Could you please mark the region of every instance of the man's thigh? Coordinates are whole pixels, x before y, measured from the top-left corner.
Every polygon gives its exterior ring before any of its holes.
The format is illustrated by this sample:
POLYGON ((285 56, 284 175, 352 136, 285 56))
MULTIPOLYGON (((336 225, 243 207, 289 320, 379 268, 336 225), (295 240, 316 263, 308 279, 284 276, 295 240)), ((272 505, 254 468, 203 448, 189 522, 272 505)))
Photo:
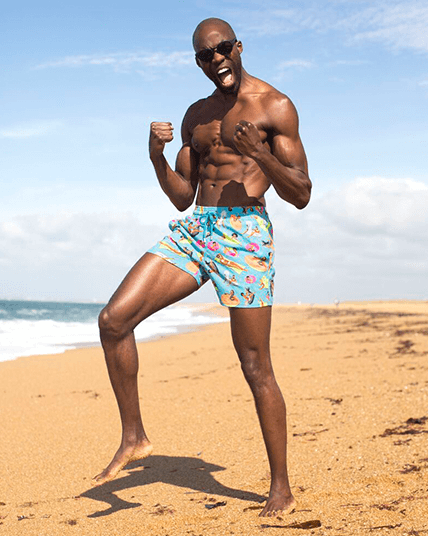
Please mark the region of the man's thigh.
POLYGON ((230 316, 232 337, 234 345, 240 357, 247 352, 252 350, 257 351, 262 354, 269 354, 269 347, 271 324, 272 307, 268 306, 267 307, 251 308, 229 308, 230 316))
POLYGON ((123 326, 132 329, 147 317, 169 305, 177 302, 195 292, 200 287, 193 276, 154 254, 146 253, 133 267, 126 276, 110 300, 108 306, 109 314, 114 316, 123 326))

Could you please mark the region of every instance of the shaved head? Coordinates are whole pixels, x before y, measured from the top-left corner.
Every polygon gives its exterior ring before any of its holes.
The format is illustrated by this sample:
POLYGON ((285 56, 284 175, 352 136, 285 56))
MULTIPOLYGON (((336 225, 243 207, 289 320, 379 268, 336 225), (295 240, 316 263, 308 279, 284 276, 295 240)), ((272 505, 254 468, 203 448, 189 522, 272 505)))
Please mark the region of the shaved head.
POLYGON ((205 75, 216 85, 218 90, 225 94, 237 93, 240 87, 243 70, 241 59, 241 54, 243 50, 242 43, 237 40, 235 33, 230 24, 223 20, 218 18, 207 18, 198 24, 193 34, 193 46, 196 53, 195 57, 198 67, 202 69, 205 75), (208 55, 206 60, 200 55, 201 51, 205 51, 208 55), (222 48, 226 41, 226 49, 222 48))
POLYGON ((196 28, 193 34, 193 46, 196 51, 201 35, 212 30, 216 30, 224 32, 227 36, 228 39, 232 39, 237 38, 231 26, 225 21, 221 19, 215 18, 209 18, 200 22, 196 28))

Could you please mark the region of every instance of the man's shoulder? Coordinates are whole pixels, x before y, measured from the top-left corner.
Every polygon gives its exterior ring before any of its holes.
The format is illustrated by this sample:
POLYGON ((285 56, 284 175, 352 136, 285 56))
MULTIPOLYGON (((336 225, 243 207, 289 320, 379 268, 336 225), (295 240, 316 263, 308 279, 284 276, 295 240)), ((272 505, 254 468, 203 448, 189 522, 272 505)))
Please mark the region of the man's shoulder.
POLYGON ((196 114, 197 114, 206 106, 207 102, 210 97, 205 97, 207 98, 202 98, 190 105, 186 112, 185 117, 189 117, 189 118, 196 114))
POLYGON ((258 101, 266 111, 271 110, 275 113, 281 112, 286 112, 289 107, 295 108, 294 107, 289 97, 270 84, 258 78, 253 77, 253 83, 246 96, 247 99, 258 101))
POLYGON ((298 118, 296 108, 289 97, 267 82, 255 78, 254 93, 253 98, 257 107, 262 111, 265 125, 269 128, 273 128, 276 132, 282 132, 290 128, 294 129, 298 122, 298 118))
POLYGON ((275 108, 281 107, 285 108, 292 105, 290 98, 285 94, 270 84, 262 80, 257 79, 258 83, 257 85, 260 92, 260 96, 263 100, 264 104, 275 108))
POLYGON ((195 122, 206 105, 209 97, 205 98, 202 98, 190 105, 185 114, 183 119, 183 123, 188 129, 192 130, 192 126, 194 122, 195 122))

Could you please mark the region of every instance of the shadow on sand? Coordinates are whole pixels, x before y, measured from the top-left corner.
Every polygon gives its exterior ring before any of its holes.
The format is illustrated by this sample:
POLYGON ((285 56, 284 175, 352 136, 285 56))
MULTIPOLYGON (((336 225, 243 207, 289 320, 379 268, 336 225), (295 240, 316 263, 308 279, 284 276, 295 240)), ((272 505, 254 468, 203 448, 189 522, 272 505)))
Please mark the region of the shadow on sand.
POLYGON ((94 518, 109 515, 117 511, 139 507, 141 503, 122 500, 114 493, 122 490, 160 482, 209 494, 240 499, 253 502, 265 502, 266 497, 253 493, 227 487, 216 481, 211 472, 224 471, 224 467, 208 463, 200 458, 163 456, 153 455, 149 458, 128 464, 127 468, 123 470, 128 472, 127 476, 121 477, 97 487, 91 488, 80 495, 84 497, 110 504, 110 508, 92 513, 87 517, 94 518))

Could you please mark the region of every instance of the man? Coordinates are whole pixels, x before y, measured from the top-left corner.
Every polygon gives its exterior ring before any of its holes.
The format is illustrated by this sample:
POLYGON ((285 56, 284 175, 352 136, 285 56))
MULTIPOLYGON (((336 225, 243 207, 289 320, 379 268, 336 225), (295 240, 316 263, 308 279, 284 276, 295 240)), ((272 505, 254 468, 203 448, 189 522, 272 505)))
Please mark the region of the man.
POLYGON ((163 155, 164 146, 173 139, 173 126, 168 122, 151 123, 149 152, 161 187, 178 210, 183 211, 190 207, 196 196, 196 207, 193 215, 170 223, 171 232, 136 263, 99 316, 100 334, 110 378, 118 403, 122 424, 121 445, 107 468, 94 479, 97 486, 111 479, 129 462, 150 455, 152 446, 144 430, 140 413, 137 383, 138 359, 133 330, 143 320, 155 312, 190 295, 209 279, 213 281, 221 304, 229 307, 232 337, 246 379, 252 391, 268 455, 272 478, 269 497, 261 515, 271 515, 292 510, 295 504, 288 480, 286 457, 286 408, 272 369, 269 346, 274 273, 273 262, 274 253, 272 231, 265 207, 264 194, 271 185, 282 199, 301 209, 309 203, 311 187, 304 150, 299 136, 297 112, 290 100, 268 84, 248 74, 241 65, 243 46, 227 22, 211 18, 201 22, 194 31, 193 40, 197 64, 216 87, 214 93, 189 107, 182 124, 182 147, 178 154, 174 172, 163 155))

